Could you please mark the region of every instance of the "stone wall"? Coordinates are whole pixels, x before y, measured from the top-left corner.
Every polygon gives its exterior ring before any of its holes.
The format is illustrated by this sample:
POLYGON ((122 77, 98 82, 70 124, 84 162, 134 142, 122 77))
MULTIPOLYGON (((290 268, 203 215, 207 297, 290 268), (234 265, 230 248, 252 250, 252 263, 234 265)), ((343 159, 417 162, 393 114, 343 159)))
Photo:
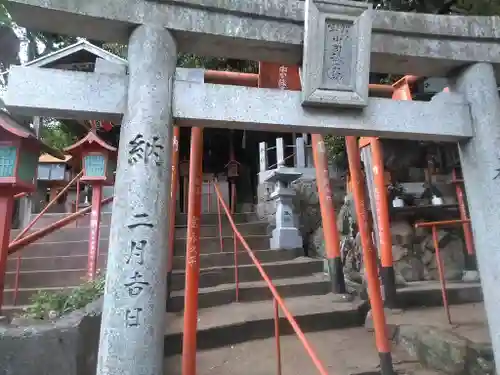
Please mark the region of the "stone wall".
MULTIPOLYGON (((430 229, 415 229, 408 221, 394 219, 391 224, 392 242, 392 251, 397 285, 403 285, 409 282, 429 280, 439 280, 435 252, 430 229)), ((341 237, 340 244, 344 266, 344 272, 347 280, 351 286, 358 286, 362 289, 361 285, 363 281, 362 250, 360 238, 357 227, 354 203, 351 196, 347 196, 344 203, 337 212, 337 228, 341 237)), ((439 229, 438 234, 440 254, 444 264, 446 280, 461 280, 466 267, 465 260, 465 246, 461 229, 439 229)), ((323 228, 319 227, 312 235, 309 244, 309 253, 319 256, 325 256, 323 228)))
POLYGON ((71 313, 52 322, 38 321, 19 319, 14 319, 11 324, 0 324, 0 375, 92 375, 96 374, 98 344, 101 318, 102 299, 89 304, 86 308, 71 313))

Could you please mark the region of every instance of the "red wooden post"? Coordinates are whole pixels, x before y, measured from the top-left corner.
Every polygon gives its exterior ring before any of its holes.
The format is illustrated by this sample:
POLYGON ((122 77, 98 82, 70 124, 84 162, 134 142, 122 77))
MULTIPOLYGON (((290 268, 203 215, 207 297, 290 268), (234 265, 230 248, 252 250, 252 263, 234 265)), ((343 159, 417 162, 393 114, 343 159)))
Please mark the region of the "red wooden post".
POLYGON ((386 306, 391 307, 395 307, 396 303, 396 288, 395 275, 393 266, 392 241, 387 190, 385 184, 385 173, 383 159, 383 150, 381 142, 378 138, 370 138, 373 167, 374 184, 375 190, 374 194, 379 235, 381 266, 381 277, 384 288, 385 300, 386 306))
POLYGON ((5 284, 5 275, 6 269, 11 227, 12 221, 14 202, 13 195, 9 192, 3 192, 0 196, 0 314, 3 306, 3 299, 5 284))
POLYGON ((203 178, 202 166, 203 148, 203 132, 202 128, 193 127, 191 133, 190 165, 189 174, 188 226, 187 231, 185 286, 184 322, 183 337, 182 364, 182 375, 196 375, 196 357, 197 345, 196 341, 198 309, 198 302, 200 243, 201 194, 203 178))
POLYGON ((275 343, 276 347, 277 363, 277 375, 281 375, 282 373, 281 352, 280 333, 279 324, 279 306, 277 301, 274 297, 273 300, 274 319, 275 331, 275 343))
POLYGON ((93 280, 96 275, 97 263, 99 255, 100 227, 101 213, 102 185, 97 183, 98 184, 93 184, 92 201, 91 208, 89 238, 88 263, 87 272, 87 276, 89 280, 93 280))
POLYGON ((169 234, 168 251, 167 274, 168 280, 167 284, 168 294, 170 290, 170 282, 173 265, 175 238, 175 220, 176 214, 177 192, 177 188, 179 181, 179 173, 178 169, 179 157, 179 151, 180 127, 174 127, 173 134, 172 159, 171 185, 170 190, 169 213, 169 234))
POLYGON ((368 284, 368 291, 374 325, 376 344, 380 360, 381 375, 394 375, 392 360, 391 350, 385 318, 384 308, 381 293, 377 267, 377 259, 376 252, 373 245, 368 224, 368 219, 366 214, 365 199, 365 188, 364 179, 362 175, 360 156, 356 137, 348 136, 346 139, 346 147, 348 156, 349 168, 352 183, 352 187, 361 242, 364 262, 368 284))
POLYGON ((338 294, 345 294, 346 290, 340 247, 340 240, 336 223, 336 218, 330 182, 327 157, 324 141, 322 136, 318 134, 312 134, 312 145, 317 184, 323 228, 324 238, 331 283, 332 292, 338 294))

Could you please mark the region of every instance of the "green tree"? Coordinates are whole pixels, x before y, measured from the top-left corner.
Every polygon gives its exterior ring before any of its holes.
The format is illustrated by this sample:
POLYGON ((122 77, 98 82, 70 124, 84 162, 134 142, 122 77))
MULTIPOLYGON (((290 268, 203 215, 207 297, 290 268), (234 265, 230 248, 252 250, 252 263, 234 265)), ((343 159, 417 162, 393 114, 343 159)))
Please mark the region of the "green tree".
POLYGON ((77 140, 77 136, 75 136, 67 124, 64 123, 55 119, 47 118, 43 118, 43 126, 41 126, 41 132, 40 137, 45 143, 54 148, 61 150, 71 145, 77 140))

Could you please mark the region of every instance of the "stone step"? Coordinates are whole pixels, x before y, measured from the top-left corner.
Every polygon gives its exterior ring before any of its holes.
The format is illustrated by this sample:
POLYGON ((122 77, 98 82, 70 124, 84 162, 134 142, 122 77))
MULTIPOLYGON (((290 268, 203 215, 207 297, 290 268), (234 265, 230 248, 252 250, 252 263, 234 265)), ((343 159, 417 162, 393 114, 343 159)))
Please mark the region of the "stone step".
MULTIPOLYGON (((279 279, 274 280, 273 283, 277 289, 281 297, 285 298, 303 296, 324 295, 331 291, 331 287, 327 277, 324 273, 318 273, 309 276, 279 279)), ((236 288, 234 283, 219 285, 215 287, 200 288, 198 295, 198 306, 200 309, 229 304, 235 301, 236 288)), ((251 282, 243 282, 239 283, 239 302, 247 302, 268 300, 272 299, 272 295, 267 285, 264 281, 255 281, 251 282)), ((174 291, 171 295, 167 310, 170 312, 179 312, 183 310, 184 306, 184 291, 174 291)))
MULTIPOLYGON (((71 256, 62 256, 40 257, 31 257, 27 258, 21 257, 20 264, 20 270, 23 271, 37 271, 35 270, 46 271, 51 270, 56 271, 60 269, 82 269, 87 267, 88 259, 88 255, 73 255, 71 256)), ((7 272, 15 272, 17 264, 17 256, 12 256, 8 259, 7 266, 7 272)), ((107 260, 107 252, 99 255, 97 267, 104 270, 107 260)))
MULTIPOLYGON (((243 237, 252 250, 260 250, 269 249, 271 236, 267 235, 247 235, 243 237)), ((208 237, 200 238, 200 254, 208 254, 219 253, 221 252, 220 243, 220 238, 218 237, 208 237)), ((183 238, 175 239, 174 255, 183 255, 186 251, 186 245, 187 239, 183 238)), ((232 236, 226 236, 222 238, 223 242, 223 247, 222 252, 232 252, 234 249, 234 241, 232 236)), ((243 250, 242 246, 238 242, 238 249, 243 250)))
MULTIPOLYGON (((290 261, 284 261, 262 264, 266 272, 271 279, 278 279, 298 277, 311 275, 323 271, 323 261, 319 259, 300 257, 290 261)), ((211 287, 223 284, 228 284, 234 282, 235 278, 235 266, 205 268, 200 270, 199 288, 211 287)), ((238 277, 240 282, 261 281, 262 277, 254 264, 242 265, 238 267, 238 277)), ((184 289, 185 281, 185 270, 174 270, 172 276, 172 291, 176 291, 184 289)))
MULTIPOLYGON (((21 257, 20 262, 20 271, 34 271, 39 270, 44 271, 48 270, 71 269, 82 269, 87 267, 88 258, 87 254, 83 255, 57 256, 35 257, 21 257)), ((204 254, 200 254, 200 264, 202 268, 229 266, 234 265, 234 252, 218 252, 220 253, 204 254)), ((261 262, 271 262, 294 259, 297 255, 296 251, 284 250, 259 250, 254 252, 261 262)), ((238 264, 254 264, 245 250, 240 249, 238 253, 238 264)), ((8 258, 7 267, 7 272, 15 272, 17 268, 17 256, 15 255, 8 258)), ((182 270, 185 266, 185 256, 174 256, 174 269, 182 270)), ((97 266, 101 269, 104 269, 107 262, 107 252, 100 253, 97 266)))
MULTIPOLYGON (((240 223, 245 223, 259 221, 258 215, 254 212, 248 212, 244 213, 236 213, 232 215, 235 223, 239 224, 240 223)), ((201 218, 201 225, 218 225, 218 213, 202 213, 201 218)), ((187 225, 187 214, 176 214, 176 225, 187 225)), ((221 216, 223 220, 227 220, 226 216, 221 210, 221 216)))
MULTIPOLYGON (((48 242, 40 243, 36 242, 23 249, 21 254, 23 258, 38 257, 63 256, 84 255, 88 255, 88 241, 70 241, 48 242)), ((217 253, 221 251, 220 246, 220 240, 218 236, 216 237, 205 237, 200 239, 200 252, 204 254, 211 253, 217 253)), ((270 236, 264 235, 246 235, 245 239, 252 249, 260 250, 269 248, 270 242, 270 236)), ((186 250, 186 238, 180 238, 175 240, 174 254, 183 254, 186 250)), ((232 252, 234 248, 232 236, 223 237, 223 252, 232 252)), ((110 241, 107 237, 102 236, 100 240, 100 248, 101 252, 106 252, 110 241)))
MULTIPOLYGON (((41 269, 23 270, 19 273, 19 288, 67 287, 81 284, 86 278, 87 263, 85 257, 81 257, 69 261, 67 257, 63 257, 53 260, 45 260, 50 264, 51 261, 56 262, 71 262, 74 267, 70 268, 41 269)), ((305 276, 322 271, 322 264, 321 260, 306 258, 296 258, 296 259, 267 263, 263 263, 266 270, 272 278, 285 278, 297 276, 305 276)), ((234 265, 219 267, 208 267, 200 269, 200 287, 207 287, 230 283, 234 281, 234 265)), ((243 264, 238 267, 240 282, 253 281, 258 281, 262 278, 253 264, 243 264)), ((180 290, 184 288, 185 274, 184 269, 173 271, 172 280, 172 290, 180 290)), ((15 286, 16 273, 15 268, 6 272, 5 285, 5 289, 13 289, 15 286)), ((103 267, 105 263, 105 254, 100 257, 99 265, 103 267)), ((31 259, 24 261, 31 262, 31 259)))
MULTIPOLYGON (((52 270, 46 270, 24 271, 19 274, 19 288, 34 288, 57 287, 65 287, 73 285, 81 285, 85 280, 87 271, 85 267, 78 269, 60 269, 56 271, 52 270)), ((5 283, 5 289, 13 289, 15 286, 15 282, 16 272, 6 272, 5 283)))
MULTIPOLYGON (((232 345, 252 340, 262 339, 274 336, 274 324, 273 305, 271 301, 258 301, 254 302, 234 303, 227 305, 217 306, 199 310, 198 318, 197 345, 197 350, 204 350, 232 345)), ((304 296, 285 299, 285 304, 297 321, 304 332, 309 332, 360 326, 363 322, 368 308, 366 304, 357 300, 353 302, 334 302, 332 294, 317 296, 304 296)), ((183 312, 168 312, 167 317, 167 328, 165 338, 165 355, 172 355, 181 353, 183 324, 183 312)), ((294 333, 285 317, 280 317, 280 331, 282 335, 288 335, 294 333)))
MULTIPOLYGON (((234 265, 234 251, 224 252, 206 254, 200 254, 200 264, 202 268, 217 267, 230 266, 234 265)), ((254 253, 261 262, 267 262, 265 263, 295 259, 298 255, 296 251, 288 250, 271 250, 268 249, 264 250, 254 250, 254 253)), ((239 248, 237 255, 237 260, 239 265, 253 264, 253 262, 245 249, 239 248)), ((185 256, 175 256, 173 262, 173 269, 181 270, 185 268, 185 256)))
MULTIPOLYGON (((397 301, 398 307, 404 309, 424 307, 428 307, 443 306, 442 293, 439 281, 423 281, 421 282, 413 282, 409 283, 404 287, 397 290, 397 301)), ((481 302, 483 299, 482 291, 480 282, 447 281, 446 286, 446 293, 449 304, 454 305, 481 302)))
MULTIPOLYGON (((89 227, 64 227, 38 240, 37 243, 72 241, 87 241, 89 237, 89 227)), ((242 235, 267 235, 267 230, 268 224, 264 222, 255 221, 257 222, 242 223, 238 225, 238 229, 242 235)), ((219 225, 202 225, 200 228, 200 237, 219 237, 219 225)), ((223 236, 232 236, 233 232, 232 228, 226 220, 222 222, 222 230, 223 236)), ((175 234, 176 238, 182 238, 186 237, 187 226, 176 226, 175 234)), ((102 238, 108 238, 110 229, 109 225, 101 225, 100 230, 100 234, 102 238)), ((22 231, 14 229, 11 233, 11 241, 15 239, 17 235, 22 231)), ((28 234, 35 232, 38 229, 33 229, 28 232, 28 234)))
MULTIPOLYGON (((43 228, 57 221, 62 219, 68 215, 67 213, 63 214, 44 214, 37 222, 34 226, 34 228, 43 228)), ((258 215, 254 212, 250 212, 246 213, 237 213, 233 215, 235 223, 241 223, 258 221, 258 215)), ((202 213, 201 218, 201 225, 218 225, 218 213, 202 213)), ((86 215, 69 225, 72 227, 88 227, 90 222, 90 215, 86 215)), ((187 225, 187 214, 176 214, 176 224, 183 226, 187 225)), ((112 214, 108 212, 101 214, 101 225, 110 225, 112 214)), ((225 214, 221 213, 222 218, 226 221, 225 214)), ((35 218, 34 214, 31 218, 35 218)))

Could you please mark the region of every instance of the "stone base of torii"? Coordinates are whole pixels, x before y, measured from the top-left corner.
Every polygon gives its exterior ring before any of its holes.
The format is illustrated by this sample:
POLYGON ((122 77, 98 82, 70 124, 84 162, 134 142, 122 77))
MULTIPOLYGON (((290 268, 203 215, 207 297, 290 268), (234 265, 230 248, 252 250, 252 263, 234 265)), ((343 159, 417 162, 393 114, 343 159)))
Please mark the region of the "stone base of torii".
POLYGON ((123 120, 121 134, 117 175, 99 356, 98 374, 158 375, 162 373, 167 263, 168 203, 173 123, 182 126, 240 128, 352 136, 372 136, 458 142, 490 332, 496 361, 500 364, 500 289, 497 282, 500 265, 500 232, 492 229, 500 223, 500 186, 498 182, 500 129, 500 104, 496 82, 500 67, 500 38, 497 17, 452 17, 371 11, 359 3, 333 0, 294 2, 258 0, 249 8, 247 2, 220 2, 213 0, 178 0, 166 2, 139 0, 88 1, 76 3, 63 0, 11 0, 6 5, 20 26, 110 41, 129 42, 129 75, 70 72, 35 68, 12 68, 5 102, 10 110, 27 115, 110 120, 123 120), (175 70, 177 50, 201 54, 294 64, 302 63, 304 92, 297 92, 204 84, 195 70, 175 70), (367 76, 370 71, 449 77, 450 93, 440 93, 430 102, 402 102, 367 97, 367 76))

